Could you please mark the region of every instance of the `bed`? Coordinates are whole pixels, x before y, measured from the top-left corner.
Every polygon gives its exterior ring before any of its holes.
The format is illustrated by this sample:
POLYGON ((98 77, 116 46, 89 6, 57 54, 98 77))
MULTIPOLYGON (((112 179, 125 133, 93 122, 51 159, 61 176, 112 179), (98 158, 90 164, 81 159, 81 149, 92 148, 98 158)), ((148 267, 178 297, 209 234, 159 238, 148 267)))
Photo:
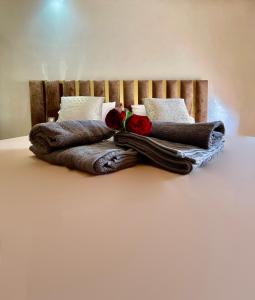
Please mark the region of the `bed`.
MULTIPOLYGON (((227 138, 225 149, 212 163, 186 176, 177 175, 148 165, 141 165, 104 176, 93 176, 58 166, 49 165, 35 158, 28 149, 29 143, 27 136, 0 141, 0 175, 1 189, 0 212, 0 299, 38 300, 47 299, 88 299, 92 300, 169 299, 181 300, 192 299, 200 300, 231 299, 253 299, 255 295, 254 281, 255 225, 254 213, 255 207, 253 186, 255 181, 254 156, 255 150, 255 139, 250 137, 237 137, 227 138)), ((41 86, 42 99, 51 99, 44 82, 41 86)), ((43 118, 54 117, 54 112, 47 112, 47 103, 43 102, 44 111, 43 118)), ((38 122, 39 114, 33 114, 34 122, 38 122)), ((195 109, 195 117, 199 115, 195 109)), ((34 89, 36 83, 31 83, 34 89)))

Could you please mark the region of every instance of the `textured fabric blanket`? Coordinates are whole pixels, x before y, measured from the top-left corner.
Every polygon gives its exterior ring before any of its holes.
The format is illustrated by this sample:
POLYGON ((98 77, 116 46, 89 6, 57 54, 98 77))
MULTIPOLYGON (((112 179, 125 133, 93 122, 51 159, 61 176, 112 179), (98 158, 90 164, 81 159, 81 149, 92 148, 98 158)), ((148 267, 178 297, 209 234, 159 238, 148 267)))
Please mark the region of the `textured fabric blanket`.
POLYGON ((51 152, 55 150, 73 146, 89 144, 95 143, 111 137, 114 133, 114 131, 106 126, 104 122, 95 120, 88 120, 76 121, 69 120, 71 121, 53 122, 43 123, 35 125, 31 130, 29 137, 31 142, 36 149, 37 153, 43 154, 51 152))
POLYGON ((218 153, 223 149, 223 145, 224 143, 222 139, 218 142, 213 144, 209 149, 203 149, 199 147, 177 143, 172 142, 158 139, 153 137, 148 137, 126 132, 118 132, 114 137, 116 145, 123 147, 131 148, 148 158, 151 162, 157 166, 170 171, 181 174, 188 174, 195 168, 202 166, 211 159, 218 153))
POLYGON ((151 136, 160 139, 172 142, 179 143, 196 146, 201 148, 208 149, 213 146, 221 143, 222 140, 225 133, 225 128, 223 122, 219 121, 204 123, 187 124, 155 121, 152 124, 152 132, 151 136))
POLYGON ((96 143, 89 145, 84 145, 61 149, 51 152, 42 154, 40 151, 38 152, 36 146, 31 146, 30 149, 37 157, 43 160, 52 164, 65 166, 71 169, 76 169, 82 171, 88 172, 92 174, 97 175, 105 174, 117 171, 126 168, 133 166, 138 163, 138 153, 131 149, 126 150, 122 149, 114 144, 114 142, 106 140, 96 143))

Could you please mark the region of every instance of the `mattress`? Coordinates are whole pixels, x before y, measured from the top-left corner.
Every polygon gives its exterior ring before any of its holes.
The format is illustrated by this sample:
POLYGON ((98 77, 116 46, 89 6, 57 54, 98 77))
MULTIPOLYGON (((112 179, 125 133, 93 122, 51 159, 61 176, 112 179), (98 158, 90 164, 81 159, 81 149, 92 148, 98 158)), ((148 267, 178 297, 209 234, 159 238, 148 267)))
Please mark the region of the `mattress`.
POLYGON ((255 275, 255 199, 254 194, 255 172, 255 138, 245 137, 228 138, 223 152, 205 167, 197 170, 186 176, 178 175, 147 165, 141 165, 112 174, 100 176, 93 176, 58 166, 50 165, 35 158, 29 149, 28 137, 0 140, 0 299, 38 300, 53 299, 125 300, 136 299, 143 300, 168 299, 181 300, 192 299, 199 300, 254 299, 255 295, 254 279, 255 275))

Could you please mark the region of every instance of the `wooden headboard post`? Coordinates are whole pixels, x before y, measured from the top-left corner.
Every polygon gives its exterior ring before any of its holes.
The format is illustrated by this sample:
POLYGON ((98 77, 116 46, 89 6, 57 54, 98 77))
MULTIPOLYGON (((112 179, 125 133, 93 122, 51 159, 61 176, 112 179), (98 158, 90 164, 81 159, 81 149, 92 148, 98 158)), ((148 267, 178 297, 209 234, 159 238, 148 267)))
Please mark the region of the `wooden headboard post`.
POLYGON ((142 99, 150 97, 159 98, 184 98, 188 110, 195 118, 196 122, 202 122, 207 121, 208 107, 208 80, 111 80, 107 81, 101 80, 96 81, 90 80, 72 81, 42 81, 34 80, 29 82, 31 110, 31 114, 32 126, 38 123, 46 122, 50 116, 57 119, 60 106, 60 102, 61 96, 103 96, 108 100, 117 102, 117 104, 121 103, 128 108, 133 104, 142 104, 142 99))

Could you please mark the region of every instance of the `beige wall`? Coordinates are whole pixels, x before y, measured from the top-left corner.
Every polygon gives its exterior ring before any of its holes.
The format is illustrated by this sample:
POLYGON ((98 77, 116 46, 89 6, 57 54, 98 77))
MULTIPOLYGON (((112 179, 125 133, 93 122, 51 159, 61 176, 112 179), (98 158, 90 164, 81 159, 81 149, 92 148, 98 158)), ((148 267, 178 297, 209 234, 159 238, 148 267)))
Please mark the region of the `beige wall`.
POLYGON ((255 136, 255 1, 251 0, 101 0, 22 0, 16 1, 0 0, 0 139, 27 134, 30 128, 30 114, 28 88, 28 79, 75 79, 154 78, 201 78, 210 80, 210 119, 224 119, 229 133, 238 133, 255 136))

